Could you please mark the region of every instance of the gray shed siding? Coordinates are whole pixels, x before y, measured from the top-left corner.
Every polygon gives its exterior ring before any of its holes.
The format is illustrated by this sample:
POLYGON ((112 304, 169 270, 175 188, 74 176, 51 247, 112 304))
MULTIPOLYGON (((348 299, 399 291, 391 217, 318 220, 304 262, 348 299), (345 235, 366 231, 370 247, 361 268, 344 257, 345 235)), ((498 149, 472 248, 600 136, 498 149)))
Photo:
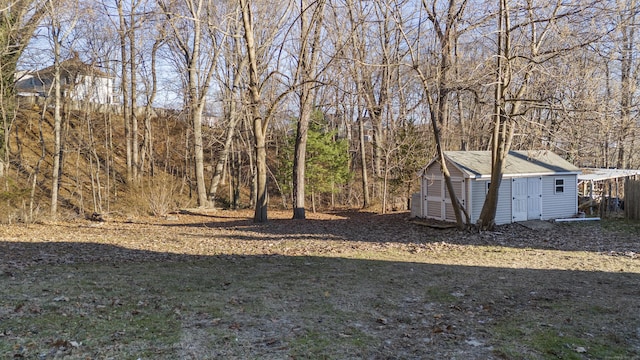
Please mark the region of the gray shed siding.
POLYGON ((552 175, 543 177, 542 184, 542 219, 545 220, 570 217, 576 215, 577 205, 577 175, 552 175), (555 193, 556 179, 564 181, 564 191, 561 193, 555 193))
POLYGON ((469 180, 470 186, 470 197, 471 201, 470 218, 472 223, 476 223, 479 218, 486 196, 486 190, 488 181, 482 180, 469 180))
POLYGON ((426 169, 425 176, 427 176, 429 178, 435 178, 435 177, 439 178, 443 175, 441 174, 440 167, 435 164, 434 165, 426 169))
MULTIPOLYGON (((449 161, 447 161, 447 167, 452 178, 464 178, 464 173, 461 171, 453 164, 449 161)), ((439 168, 438 166, 438 170, 440 170, 439 168)))
POLYGON ((511 178, 503 178, 500 185, 498 202, 495 219, 495 223, 499 225, 503 224, 512 223, 512 185, 511 178))
MULTIPOLYGON (((511 178, 504 178, 501 182, 495 220, 496 224, 504 224, 512 222, 511 211, 511 178)), ((471 210, 470 217, 472 223, 476 223, 479 218, 486 196, 486 191, 489 181, 484 179, 480 180, 471 180, 470 194, 471 200, 471 210)))

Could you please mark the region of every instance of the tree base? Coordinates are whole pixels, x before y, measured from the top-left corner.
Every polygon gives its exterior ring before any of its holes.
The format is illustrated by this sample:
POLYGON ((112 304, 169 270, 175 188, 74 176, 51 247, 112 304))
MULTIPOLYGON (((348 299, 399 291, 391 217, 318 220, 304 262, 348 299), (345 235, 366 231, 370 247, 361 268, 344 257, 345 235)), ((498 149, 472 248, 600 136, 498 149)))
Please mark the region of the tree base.
POLYGON ((262 206, 256 205, 254 216, 254 223, 265 223, 268 221, 267 212, 267 207, 266 205, 262 206))
POLYGON ((303 208, 294 208, 293 215, 293 219, 306 219, 305 209, 303 208))

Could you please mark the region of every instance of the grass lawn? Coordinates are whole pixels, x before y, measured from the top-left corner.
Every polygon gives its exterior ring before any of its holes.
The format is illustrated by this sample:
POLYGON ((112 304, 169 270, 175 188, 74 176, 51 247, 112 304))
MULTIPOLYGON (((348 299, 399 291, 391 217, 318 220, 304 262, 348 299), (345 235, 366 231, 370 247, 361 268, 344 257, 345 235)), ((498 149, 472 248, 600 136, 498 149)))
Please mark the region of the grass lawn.
MULTIPOLYGON (((193 219, 187 224, 148 223, 141 225, 112 222, 98 228, 87 225, 56 225, 46 224, 17 228, 3 227, 7 236, 0 238, 0 249, 4 254, 0 276, 0 358, 51 359, 504 359, 640 359, 640 260, 633 249, 637 224, 631 224, 632 231, 617 232, 620 226, 566 224, 547 233, 519 233, 517 238, 530 237, 527 246, 499 244, 516 236, 509 228, 489 235, 427 229, 404 221, 381 238, 365 242, 368 236, 358 219, 317 219, 308 223, 282 220, 263 227, 250 225, 244 218, 201 226, 203 219, 193 219), (594 234, 615 239, 610 251, 594 251, 586 244, 584 250, 545 245, 544 236, 569 236, 589 238, 594 234), (357 235, 347 235, 355 227, 357 235)), ((390 224, 403 218, 395 215, 390 224)))

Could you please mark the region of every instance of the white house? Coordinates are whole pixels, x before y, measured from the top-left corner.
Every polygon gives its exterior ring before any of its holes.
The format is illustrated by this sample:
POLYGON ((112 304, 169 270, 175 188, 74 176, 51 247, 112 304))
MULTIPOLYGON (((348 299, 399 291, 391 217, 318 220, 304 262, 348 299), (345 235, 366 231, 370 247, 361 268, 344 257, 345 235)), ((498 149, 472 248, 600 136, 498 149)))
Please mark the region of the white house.
MULTIPOLYGON (((503 176, 499 190, 498 205, 495 222, 501 224, 535 219, 544 220, 572 217, 578 213, 577 179, 580 169, 550 151, 511 151, 507 157, 503 176)), ((491 175, 491 153, 487 151, 446 151, 445 157, 452 179, 457 197, 468 212, 472 223, 477 223, 489 186, 491 175)), ((412 210, 413 216, 448 221, 455 221, 451 200, 446 189, 439 161, 435 158, 420 172, 421 186, 420 195, 412 210)))
MULTIPOLYGON (((84 63, 77 56, 61 62, 61 82, 64 95, 75 101, 88 101, 95 104, 110 104, 114 103, 114 77, 109 75, 98 68, 84 63)), ((44 69, 33 72, 23 72, 16 74, 16 89, 19 95, 24 96, 37 96, 42 97, 53 96, 52 87, 54 76, 54 67, 51 66, 44 69)))

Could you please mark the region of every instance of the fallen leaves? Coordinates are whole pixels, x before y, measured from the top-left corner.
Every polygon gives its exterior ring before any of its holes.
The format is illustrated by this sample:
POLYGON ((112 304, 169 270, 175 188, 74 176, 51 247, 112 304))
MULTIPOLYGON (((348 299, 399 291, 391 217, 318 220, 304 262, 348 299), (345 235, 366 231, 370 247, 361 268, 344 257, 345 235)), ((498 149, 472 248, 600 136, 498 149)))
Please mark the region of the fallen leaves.
POLYGON ((248 212, 225 212, 223 216, 180 216, 179 223, 161 218, 150 218, 135 222, 100 221, 100 229, 91 226, 94 222, 43 224, 31 224, 27 230, 17 225, 0 225, 3 235, 0 239, 0 263, 5 276, 12 276, 14 270, 34 265, 58 264, 143 262, 150 261, 180 261, 197 256, 335 256, 355 258, 370 254, 383 259, 477 266, 489 266, 507 257, 511 258, 513 267, 533 268, 540 269, 561 267, 577 270, 640 272, 640 264, 632 262, 621 268, 611 269, 611 264, 597 255, 606 255, 633 260, 638 260, 637 240, 631 234, 626 237, 616 233, 615 242, 596 224, 581 224, 584 232, 569 224, 557 224, 549 231, 535 231, 516 224, 505 225, 495 232, 462 232, 451 229, 435 229, 420 226, 414 221, 407 221, 407 213, 392 214, 381 216, 368 213, 352 212, 341 214, 309 214, 309 219, 302 221, 288 220, 289 212, 270 212, 272 220, 265 224, 254 224, 248 216, 248 212), (529 251, 532 249, 544 249, 549 251, 529 251), (576 250, 591 252, 577 254, 576 250))
MULTIPOLYGON (((623 294, 614 301, 628 301, 630 284, 611 289, 639 273, 637 239, 621 235, 606 243, 606 231, 592 224, 582 227, 559 225, 552 231, 533 232, 516 224, 503 227, 498 232, 478 233, 416 226, 402 214, 380 216, 373 214, 313 215, 307 221, 290 221, 285 213, 266 224, 252 224, 251 219, 227 212, 224 217, 183 215, 171 220, 156 218, 133 222, 101 221, 99 228, 83 223, 29 225, 28 232, 17 226, 4 226, 0 246, 0 280, 9 287, 41 286, 35 293, 23 296, 17 290, 5 307, 0 306, 0 319, 19 318, 30 324, 32 319, 49 316, 77 322, 76 333, 31 334, 29 328, 0 328, 0 339, 17 345, 16 358, 34 358, 34 348, 43 349, 43 337, 47 339, 46 350, 59 357, 113 347, 112 355, 126 347, 132 354, 150 338, 174 324, 180 332, 179 346, 192 351, 211 350, 210 357, 256 358, 269 353, 274 358, 293 358, 300 343, 322 355, 321 350, 354 344, 359 353, 350 353, 355 358, 418 358, 427 350, 444 359, 460 350, 477 359, 491 357, 489 327, 521 312, 542 311, 555 305, 560 312, 567 301, 584 309, 568 322, 566 313, 540 322, 569 327, 584 323, 592 302, 598 294, 623 294), (88 326, 105 327, 102 343, 81 337, 88 326), (626 270, 619 278, 602 277, 613 267, 626 270), (25 338, 40 338, 34 346, 25 338), (83 283, 94 268, 96 273, 83 283), (106 324, 120 321, 115 328, 106 324), (49 276, 49 268, 58 274, 49 276)), ((565 350, 592 357, 596 347, 566 345, 565 350)), ((171 358, 175 339, 161 345, 169 349, 157 358, 171 358)), ((607 298, 601 319, 610 316, 607 298)), ((590 330, 598 335, 602 325, 590 330)), ((58 323, 45 326, 63 329, 58 323)))
POLYGON ((74 341, 65 340, 61 339, 56 339, 58 340, 52 341, 49 345, 53 348, 55 348, 59 350, 65 350, 73 348, 77 348, 80 347, 81 343, 74 341))

